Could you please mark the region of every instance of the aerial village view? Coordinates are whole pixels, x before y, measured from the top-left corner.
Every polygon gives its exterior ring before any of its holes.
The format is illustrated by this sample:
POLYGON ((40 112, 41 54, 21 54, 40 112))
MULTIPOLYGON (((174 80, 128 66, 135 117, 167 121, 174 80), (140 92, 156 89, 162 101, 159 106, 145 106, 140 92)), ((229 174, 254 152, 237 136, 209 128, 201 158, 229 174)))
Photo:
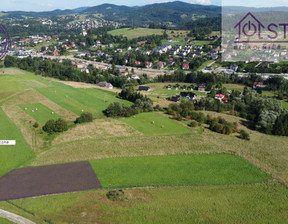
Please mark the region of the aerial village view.
POLYGON ((270 1, 202 0, 174 1, 123 0, 117 1, 69 0, 12 0, 1 3, 0 14, 0 224, 197 224, 288 224, 288 2, 281 0, 270 1))

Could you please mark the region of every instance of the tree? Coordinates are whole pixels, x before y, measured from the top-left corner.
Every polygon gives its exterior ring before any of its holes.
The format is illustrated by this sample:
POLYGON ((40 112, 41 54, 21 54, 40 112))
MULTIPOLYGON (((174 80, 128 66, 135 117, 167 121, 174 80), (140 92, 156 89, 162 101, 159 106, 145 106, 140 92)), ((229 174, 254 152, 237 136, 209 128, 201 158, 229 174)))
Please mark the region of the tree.
POLYGON ((181 110, 180 115, 183 117, 185 117, 189 115, 194 109, 194 103, 187 100, 183 100, 183 102, 182 100, 180 106, 181 110))
POLYGON ((115 117, 120 116, 122 115, 123 105, 117 102, 114 102, 110 104, 104 112, 106 116, 111 117, 115 117))
POLYGON ((55 132, 63 132, 68 130, 68 126, 66 121, 61 118, 57 119, 56 121, 52 119, 46 122, 46 124, 42 127, 43 131, 47 132, 47 133, 51 134, 55 132))
POLYGON ((68 126, 66 121, 64 119, 60 118, 56 120, 55 123, 55 127, 54 131, 57 132, 63 132, 68 130, 68 126))
POLYGON ((42 129, 44 129, 42 130, 48 133, 51 134, 54 132, 55 128, 55 120, 51 119, 52 120, 47 121, 45 125, 44 125, 42 129))
POLYGON ((286 112, 282 112, 277 118, 273 127, 273 134, 278 135, 284 136, 288 136, 288 113, 286 112))

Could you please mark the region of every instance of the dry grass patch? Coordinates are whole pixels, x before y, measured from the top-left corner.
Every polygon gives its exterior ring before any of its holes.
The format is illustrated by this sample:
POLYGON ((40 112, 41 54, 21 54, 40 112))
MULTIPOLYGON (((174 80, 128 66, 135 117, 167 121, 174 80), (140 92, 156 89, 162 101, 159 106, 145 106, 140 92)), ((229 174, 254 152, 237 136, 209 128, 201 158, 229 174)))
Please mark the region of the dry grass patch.
POLYGON ((16 124, 20 130, 22 134, 26 141, 34 151, 37 151, 37 149, 43 146, 44 142, 43 138, 40 135, 36 134, 36 131, 34 127, 33 129, 33 125, 36 121, 19 107, 16 105, 6 105, 1 107, 3 110, 9 118, 16 124))
POLYGON ((141 135, 141 133, 136 131, 128 125, 117 120, 107 119, 97 119, 90 123, 89 123, 78 125, 74 128, 56 137, 52 144, 53 145, 62 144, 60 143, 70 142, 78 140, 103 138, 120 137, 125 137, 134 135, 141 135))
POLYGON ((89 89, 94 88, 104 90, 106 91, 118 93, 121 92, 121 89, 113 89, 103 88, 98 86, 94 84, 92 84, 81 82, 68 81, 64 81, 56 79, 50 78, 46 78, 46 79, 61 83, 72 87, 75 88, 89 89))
POLYGON ((39 155, 31 165, 35 166, 49 164, 66 162, 87 160, 96 159, 122 157, 144 156, 155 155, 162 155, 185 154, 214 153, 229 152, 228 150, 222 149, 216 145, 207 142, 211 135, 205 134, 199 135, 190 135, 168 136, 136 136, 100 139, 94 139, 78 141, 57 145, 50 148, 50 150, 44 152, 39 155))
POLYGON ((169 38, 177 37, 181 37, 186 38, 189 33, 189 31, 185 30, 167 30, 166 32, 169 38))
POLYGON ((3 74, 3 68, 1 68, 0 71, 0 75, 22 75, 25 73, 19 69, 15 68, 5 68, 5 72, 3 74))

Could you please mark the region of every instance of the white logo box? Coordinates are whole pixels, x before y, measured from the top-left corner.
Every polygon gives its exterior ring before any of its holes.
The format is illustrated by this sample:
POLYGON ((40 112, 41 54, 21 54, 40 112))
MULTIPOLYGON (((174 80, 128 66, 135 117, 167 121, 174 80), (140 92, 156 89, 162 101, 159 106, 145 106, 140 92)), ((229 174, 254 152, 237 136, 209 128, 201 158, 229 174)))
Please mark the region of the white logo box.
POLYGON ((16 145, 16 140, 0 140, 0 145, 16 145))

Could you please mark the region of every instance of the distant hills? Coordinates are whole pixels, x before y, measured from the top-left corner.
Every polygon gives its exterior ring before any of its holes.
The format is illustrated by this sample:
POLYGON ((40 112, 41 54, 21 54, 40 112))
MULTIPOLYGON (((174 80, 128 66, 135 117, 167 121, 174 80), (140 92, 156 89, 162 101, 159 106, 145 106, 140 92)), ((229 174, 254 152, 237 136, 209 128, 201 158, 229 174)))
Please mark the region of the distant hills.
POLYGON ((124 23, 128 25, 135 25, 135 26, 153 23, 160 24, 165 24, 169 23, 178 25, 179 24, 199 19, 200 18, 217 17, 221 16, 221 6, 212 6, 192 4, 187 3, 178 1, 174 2, 162 3, 148 5, 137 7, 120 6, 112 4, 103 4, 98 6, 90 7, 83 7, 71 10, 56 10, 48 12, 7 12, 7 17, 16 17, 20 18, 24 16, 35 17, 45 17, 62 15, 75 14, 75 13, 91 15, 101 15, 105 19, 111 20, 124 23))
POLYGON ((200 18, 213 17, 220 17, 221 13, 221 7, 217 6, 208 6, 186 3, 177 1, 175 2, 161 3, 148 5, 140 7, 135 7, 119 6, 108 4, 98 6, 89 8, 83 11, 85 13, 102 14, 105 18, 110 19, 116 21, 123 22, 127 24, 132 23, 135 25, 143 24, 156 23, 167 23, 178 24, 192 20, 196 20, 200 18))
MULTIPOLYGON (((213 18, 221 16, 222 8, 221 6, 207 5, 191 4, 179 1, 175 1, 173 2, 159 3, 142 6, 132 7, 115 5, 113 4, 104 4, 92 7, 83 7, 70 10, 57 10, 46 12, 24 12, 18 11, 10 12, 6 12, 6 17, 22 18, 25 17, 50 17, 62 15, 76 14, 95 15, 100 16, 105 19, 124 23, 128 25, 141 26, 148 25, 152 23, 157 24, 169 24, 178 25, 200 20, 209 21, 213 18)), ((234 7, 225 7, 222 9, 231 15, 240 13, 247 10, 252 12, 265 11, 271 10, 276 11, 288 12, 288 7, 262 8, 234 7)))

